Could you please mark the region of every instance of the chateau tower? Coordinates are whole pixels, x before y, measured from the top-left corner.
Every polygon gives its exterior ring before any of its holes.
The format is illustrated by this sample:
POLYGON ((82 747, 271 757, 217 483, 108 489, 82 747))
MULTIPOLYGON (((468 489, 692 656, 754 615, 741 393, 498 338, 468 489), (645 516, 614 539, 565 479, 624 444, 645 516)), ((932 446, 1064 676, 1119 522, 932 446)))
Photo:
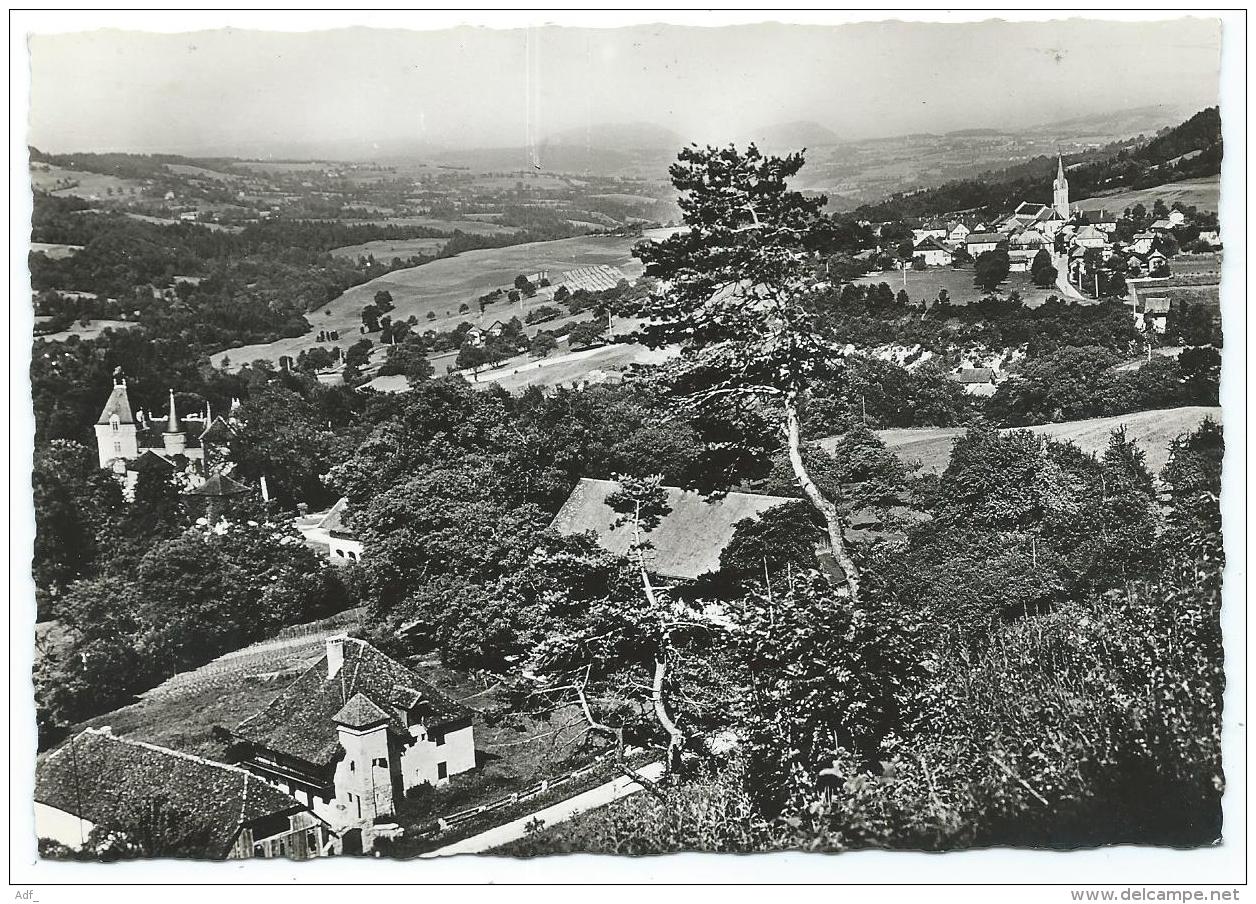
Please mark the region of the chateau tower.
POLYGON ((1060 216, 1067 220, 1070 215, 1068 185, 1062 160, 1062 156, 1058 156, 1058 172, 1053 184, 1053 207, 1060 216))
POLYGON ((95 429, 98 446, 99 465, 103 469, 125 470, 125 463, 139 456, 137 424, 130 404, 125 375, 120 366, 113 373, 113 389, 95 425, 95 429))
POLYGON ((166 428, 162 435, 163 446, 167 455, 176 455, 185 453, 187 440, 177 415, 173 390, 170 390, 169 401, 169 411, 166 428))

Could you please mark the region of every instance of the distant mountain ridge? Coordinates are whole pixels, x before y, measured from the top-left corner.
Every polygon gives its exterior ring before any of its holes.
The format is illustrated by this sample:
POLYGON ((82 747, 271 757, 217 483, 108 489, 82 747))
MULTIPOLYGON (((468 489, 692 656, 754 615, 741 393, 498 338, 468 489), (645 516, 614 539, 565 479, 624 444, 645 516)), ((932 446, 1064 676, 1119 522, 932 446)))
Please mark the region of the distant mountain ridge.
MULTIPOLYGON (((1113 142, 1067 160, 1072 200, 1082 200, 1097 194, 1125 188, 1140 188, 1220 173, 1222 154, 1221 122, 1218 107, 1208 107, 1180 123, 1153 136, 1113 142)), ((963 210, 1003 209, 1020 200, 1050 200, 1050 183, 1056 168, 1055 156, 1040 156, 1019 165, 985 173, 979 178, 954 181, 937 187, 897 192, 879 203, 858 207, 859 215, 874 220, 937 215, 963 210)))

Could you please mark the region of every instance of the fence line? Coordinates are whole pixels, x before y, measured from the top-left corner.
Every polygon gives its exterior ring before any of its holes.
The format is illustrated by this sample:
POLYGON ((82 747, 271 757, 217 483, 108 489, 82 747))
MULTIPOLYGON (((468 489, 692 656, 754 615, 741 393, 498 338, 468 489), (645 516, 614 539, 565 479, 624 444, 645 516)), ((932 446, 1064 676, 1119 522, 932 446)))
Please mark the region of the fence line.
POLYGON ((480 815, 520 802, 529 800, 552 789, 583 777, 597 769, 612 754, 603 753, 586 765, 553 779, 545 779, 511 794, 494 801, 472 807, 436 818, 436 830, 421 833, 428 836, 442 833, 480 815))

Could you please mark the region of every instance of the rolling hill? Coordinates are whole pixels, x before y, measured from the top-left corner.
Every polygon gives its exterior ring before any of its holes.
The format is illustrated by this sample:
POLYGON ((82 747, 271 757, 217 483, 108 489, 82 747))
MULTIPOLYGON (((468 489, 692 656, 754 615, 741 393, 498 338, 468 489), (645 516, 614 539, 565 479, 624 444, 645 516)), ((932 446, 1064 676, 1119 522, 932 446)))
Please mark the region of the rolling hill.
MULTIPOLYGON (((1155 474, 1167 463, 1169 445, 1173 439, 1194 430, 1208 415, 1220 423, 1222 414, 1219 407, 1192 406, 1179 408, 1137 412, 1124 415, 1042 425, 1026 428, 1031 431, 1058 441, 1071 441, 1088 454, 1101 453, 1106 447, 1112 430, 1124 424, 1128 434, 1146 454, 1148 468, 1155 474)), ((906 428, 877 431, 878 435, 892 451, 907 463, 919 462, 923 472, 941 472, 948 464, 954 440, 965 433, 965 428, 906 428)), ((833 448, 836 438, 819 439, 819 444, 828 451, 833 448)))

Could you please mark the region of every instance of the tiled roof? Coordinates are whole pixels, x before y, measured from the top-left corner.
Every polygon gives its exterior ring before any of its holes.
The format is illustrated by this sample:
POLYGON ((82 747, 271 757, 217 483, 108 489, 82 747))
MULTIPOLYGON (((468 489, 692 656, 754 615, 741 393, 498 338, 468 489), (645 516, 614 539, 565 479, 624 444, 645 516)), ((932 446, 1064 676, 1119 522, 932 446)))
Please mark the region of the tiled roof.
MULTIPOLYGON (((787 497, 731 492, 721 498, 709 499, 696 492, 663 486, 670 510, 658 527, 647 534, 654 547, 648 554, 651 569, 665 577, 691 579, 719 569, 721 553, 732 538, 735 526, 741 520, 759 517, 770 508, 797 500, 787 497)), ((619 486, 615 481, 581 479, 555 518, 552 526, 561 534, 569 535, 592 531, 600 545, 614 554, 627 555, 633 539, 633 529, 627 525, 612 527, 619 515, 604 502, 619 486)))
POLYGON ((410 739, 405 713, 412 711, 414 718, 431 728, 469 717, 471 710, 442 694, 409 669, 358 638, 343 639, 343 663, 335 676, 328 679, 328 661, 326 655, 308 669, 262 710, 240 723, 235 732, 242 739, 320 767, 332 766, 340 757, 336 720, 355 697, 361 696, 386 714, 389 730, 402 739, 410 739))
POLYGON ((970 233, 965 239, 966 244, 976 244, 997 243, 1003 241, 1005 237, 999 233, 970 233))
POLYGON ((87 729, 37 762, 34 800, 105 827, 119 826, 120 812, 130 805, 161 801, 208 835, 208 849, 187 851, 187 856, 226 857, 241 826, 266 817, 290 813, 305 809, 293 798, 242 769, 170 749, 117 737, 103 729, 87 729))
POLYGON ((119 423, 130 424, 135 422, 127 391, 125 384, 115 384, 96 423, 101 424, 110 424, 114 415, 118 416, 119 423))
POLYGON ((357 729, 361 729, 389 722, 389 715, 361 693, 356 693, 332 718, 335 723, 357 729))

